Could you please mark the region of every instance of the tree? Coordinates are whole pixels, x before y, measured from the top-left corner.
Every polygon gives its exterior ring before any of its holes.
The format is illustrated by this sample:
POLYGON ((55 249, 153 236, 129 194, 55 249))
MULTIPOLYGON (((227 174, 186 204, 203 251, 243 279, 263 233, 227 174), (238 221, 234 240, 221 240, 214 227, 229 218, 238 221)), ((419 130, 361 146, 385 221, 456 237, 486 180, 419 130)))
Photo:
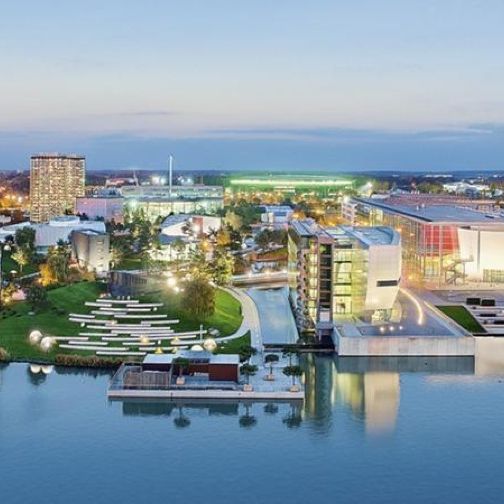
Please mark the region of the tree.
POLYGON ((228 247, 231 243, 231 236, 230 232, 226 229, 225 228, 221 228, 216 234, 216 240, 217 246, 223 248, 228 247))
POLYGON ((177 274, 180 268, 180 258, 182 254, 185 250, 186 249, 186 245, 184 241, 180 238, 176 238, 173 242, 171 246, 172 249, 175 253, 175 263, 177 274))
POLYGON ((184 369, 188 368, 190 363, 189 359, 183 357, 179 357, 175 359, 174 359, 173 363, 178 367, 178 371, 179 377, 183 376, 184 369))
POLYGON ((42 285, 43 286, 47 286, 52 284, 57 283, 57 279, 53 270, 51 266, 48 263, 44 263, 39 266, 40 276, 40 281, 42 285))
POLYGON ((214 256, 214 258, 210 264, 210 268, 213 280, 217 285, 221 286, 228 285, 230 282, 233 274, 234 266, 234 258, 228 253, 222 250, 217 250, 214 256))
POLYGON ((249 361, 252 356, 257 354, 257 349, 254 347, 250 345, 243 345, 239 350, 240 360, 243 361, 249 361))
POLYGON ((191 251, 189 260, 190 262, 189 266, 191 274, 194 278, 202 278, 208 281, 211 276, 211 273, 209 269, 209 264, 206 258, 205 252, 199 247, 196 249, 191 251))
POLYGON ((246 377, 247 384, 249 384, 250 376, 251 376, 255 375, 258 369, 256 365, 253 365, 248 363, 244 363, 240 368, 240 373, 246 377))
POLYGON ((288 357, 289 359, 289 366, 292 366, 292 357, 296 356, 298 355, 298 351, 295 348, 291 347, 285 347, 282 352, 284 357, 288 357))
POLYGON ((283 370, 283 372, 286 376, 290 376, 292 379, 292 385, 295 386, 295 383, 296 377, 299 377, 303 375, 303 372, 300 366, 296 365, 288 365, 290 366, 286 366, 283 370))
POLYGON ((270 368, 270 375, 273 375, 273 363, 277 363, 279 360, 279 356, 276 354, 267 354, 264 359, 266 364, 269 364, 270 368))
POLYGON ((22 272, 24 266, 29 263, 30 256, 29 253, 29 249, 26 249, 22 247, 18 246, 16 250, 16 251, 11 254, 11 258, 17 263, 20 269, 20 272, 22 272))
POLYGON ((1 291, 0 308, 8 304, 12 299, 13 294, 17 291, 17 287, 12 283, 9 283, 9 284, 1 289, 1 291))
POLYGON ((23 249, 27 251, 33 252, 35 249, 35 229, 29 226, 25 226, 16 230, 15 235, 15 242, 18 247, 23 249))
POLYGON ((49 255, 46 263, 48 267, 51 271, 51 276, 55 278, 57 283, 63 283, 67 281, 69 270, 69 257, 63 254, 55 253, 49 255))
POLYGON ((202 277, 197 277, 186 284, 183 299, 183 306, 185 306, 188 312, 200 321, 204 320, 213 314, 215 310, 215 288, 211 286, 206 278, 202 277))
POLYGON ((242 227, 243 223, 243 220, 241 216, 234 212, 235 211, 228 210, 225 215, 224 219, 225 223, 229 226, 234 230, 238 230, 242 227))
POLYGON ((45 288, 37 284, 33 284, 28 291, 27 297, 27 301, 33 310, 40 308, 46 304, 48 299, 47 292, 45 288))

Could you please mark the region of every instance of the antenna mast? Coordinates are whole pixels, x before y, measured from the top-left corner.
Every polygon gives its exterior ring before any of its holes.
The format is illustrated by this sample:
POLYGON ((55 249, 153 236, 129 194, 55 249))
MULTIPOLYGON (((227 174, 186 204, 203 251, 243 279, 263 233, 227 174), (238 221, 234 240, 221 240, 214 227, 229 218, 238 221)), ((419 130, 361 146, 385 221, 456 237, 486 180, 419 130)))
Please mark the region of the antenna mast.
POLYGON ((172 195, 172 178, 173 172, 172 174, 173 162, 173 157, 171 154, 169 157, 169 196, 171 199, 172 195))

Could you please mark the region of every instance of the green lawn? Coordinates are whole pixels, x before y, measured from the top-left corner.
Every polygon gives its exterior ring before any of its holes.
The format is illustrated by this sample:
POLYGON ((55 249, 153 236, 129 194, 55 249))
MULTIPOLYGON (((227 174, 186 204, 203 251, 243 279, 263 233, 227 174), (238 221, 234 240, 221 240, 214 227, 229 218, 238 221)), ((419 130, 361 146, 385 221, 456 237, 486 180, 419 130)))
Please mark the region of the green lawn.
POLYGON ((464 306, 456 305, 449 305, 445 306, 438 306, 436 307, 461 326, 467 330, 473 333, 479 333, 486 332, 485 330, 472 315, 464 306))
POLYGON ((132 256, 130 257, 125 257, 121 262, 115 269, 120 270, 143 270, 141 260, 139 257, 132 256))
POLYGON ((239 353, 241 348, 245 346, 251 346, 251 335, 249 330, 244 335, 219 345, 218 353, 227 354, 235 354, 239 353))
MULTIPOLYGON (((31 330, 38 329, 44 334, 59 336, 77 336, 81 329, 79 325, 68 321, 68 314, 72 312, 77 313, 86 313, 91 310, 84 307, 84 302, 96 299, 103 290, 105 285, 92 282, 82 282, 48 291, 49 306, 33 315, 29 315, 30 309, 26 302, 21 302, 13 304, 10 309, 0 313, 0 346, 6 349, 14 360, 41 360, 54 361, 55 355, 70 352, 61 349, 57 349, 48 353, 43 353, 36 347, 29 344, 27 337, 31 330)), ((239 329, 242 320, 240 303, 225 291, 218 290, 216 296, 216 312, 204 323, 204 327, 212 327, 218 329, 223 336, 230 335, 239 329)), ((167 313, 169 317, 179 319, 180 323, 172 327, 177 331, 187 331, 199 329, 199 323, 193 319, 181 308, 180 295, 164 293, 159 293, 141 297, 141 301, 151 301, 162 302, 166 305, 158 313, 167 313)), ((86 355, 81 350, 78 355, 86 355)))
MULTIPOLYGON (((240 303, 232 296, 226 292, 219 289, 216 293, 215 313, 204 322, 204 326, 214 328, 219 330, 221 336, 227 336, 232 334, 238 330, 241 324, 242 319, 240 303)), ((195 320, 183 309, 181 301, 181 295, 166 291, 148 295, 143 298, 152 302, 163 302, 165 306, 163 308, 163 313, 167 313, 169 318, 179 319, 180 323, 173 327, 178 331, 187 331, 199 329, 199 323, 195 320)))
POLYGON ((34 273, 38 271, 38 266, 34 264, 30 263, 24 266, 22 273, 20 272, 20 268, 18 264, 11 258, 11 251, 4 251, 3 253, 4 255, 2 261, 2 270, 4 274, 8 274, 9 272, 14 270, 18 272, 18 276, 24 275, 28 275, 34 273))
POLYGON ((34 329, 38 329, 44 334, 59 336, 73 336, 78 334, 80 327, 76 324, 68 321, 68 313, 73 312, 83 313, 89 311, 83 307, 84 301, 95 299, 102 290, 102 285, 91 282, 84 282, 48 291, 49 306, 34 315, 29 315, 30 308, 26 302, 14 303, 9 311, 0 312, 0 346, 5 348, 10 354, 13 359, 46 359, 52 361, 57 353, 66 353, 62 350, 45 353, 41 352, 37 347, 30 345, 27 339, 29 332, 34 329))

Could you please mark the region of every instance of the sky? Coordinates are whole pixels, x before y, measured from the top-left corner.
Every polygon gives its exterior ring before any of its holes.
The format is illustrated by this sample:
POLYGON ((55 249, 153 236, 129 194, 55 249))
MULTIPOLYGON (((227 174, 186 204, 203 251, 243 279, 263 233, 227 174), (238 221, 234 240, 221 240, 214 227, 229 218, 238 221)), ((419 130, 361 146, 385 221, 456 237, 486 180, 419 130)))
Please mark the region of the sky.
POLYGON ((18 0, 14 2, 0 1, 0 169, 27 168, 30 154, 44 150, 85 153, 90 169, 131 168, 156 168, 164 166, 171 152, 179 169, 276 170, 414 170, 504 169, 504 0, 242 0, 18 0))

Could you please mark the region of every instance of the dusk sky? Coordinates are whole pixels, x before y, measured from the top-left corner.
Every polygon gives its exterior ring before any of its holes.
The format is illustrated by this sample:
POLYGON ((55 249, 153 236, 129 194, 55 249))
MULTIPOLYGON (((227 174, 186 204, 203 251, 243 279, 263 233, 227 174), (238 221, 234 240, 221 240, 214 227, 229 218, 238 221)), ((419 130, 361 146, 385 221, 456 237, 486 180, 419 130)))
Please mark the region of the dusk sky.
POLYGON ((87 155, 89 168, 156 168, 164 166, 169 153, 174 153, 178 168, 193 169, 413 170, 504 169, 504 2, 500 0, 213 0, 71 0, 20 0, 0 4, 0 169, 28 168, 29 154, 40 151, 75 151, 87 155))

